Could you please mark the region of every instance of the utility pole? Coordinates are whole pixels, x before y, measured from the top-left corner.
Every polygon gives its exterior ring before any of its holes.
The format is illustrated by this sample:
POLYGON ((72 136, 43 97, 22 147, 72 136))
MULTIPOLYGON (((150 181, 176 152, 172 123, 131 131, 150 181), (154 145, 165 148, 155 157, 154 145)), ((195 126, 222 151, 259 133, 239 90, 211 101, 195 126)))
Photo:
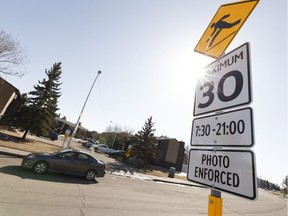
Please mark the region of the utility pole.
POLYGON ((79 126, 80 120, 83 114, 83 112, 89 97, 91 92, 98 77, 102 72, 99 70, 95 79, 93 83, 87 96, 81 111, 76 124, 73 131, 71 136, 66 147, 66 149, 68 149, 71 143, 71 142, 75 135, 79 126))

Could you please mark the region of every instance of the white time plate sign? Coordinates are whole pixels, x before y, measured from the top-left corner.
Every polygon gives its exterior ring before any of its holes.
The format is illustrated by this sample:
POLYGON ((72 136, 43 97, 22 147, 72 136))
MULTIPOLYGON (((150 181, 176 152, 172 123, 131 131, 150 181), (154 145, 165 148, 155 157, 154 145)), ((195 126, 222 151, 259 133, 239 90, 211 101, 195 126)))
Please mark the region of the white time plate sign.
POLYGON ((237 147, 252 147, 254 143, 253 123, 252 108, 245 108, 239 110, 218 114, 206 117, 199 118, 195 118, 192 123, 191 142, 191 146, 214 146, 237 147))

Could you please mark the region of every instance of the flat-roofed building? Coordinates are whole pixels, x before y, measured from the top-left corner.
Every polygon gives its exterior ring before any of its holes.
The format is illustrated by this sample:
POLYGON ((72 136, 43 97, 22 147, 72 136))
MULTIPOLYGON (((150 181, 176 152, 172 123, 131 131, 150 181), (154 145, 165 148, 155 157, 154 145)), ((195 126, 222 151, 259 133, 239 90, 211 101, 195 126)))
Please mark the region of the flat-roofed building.
POLYGON ((175 167, 177 171, 181 171, 184 157, 185 149, 185 143, 181 141, 177 141, 176 139, 172 138, 169 138, 165 139, 160 139, 158 143, 159 155, 157 165, 166 168, 175 167))

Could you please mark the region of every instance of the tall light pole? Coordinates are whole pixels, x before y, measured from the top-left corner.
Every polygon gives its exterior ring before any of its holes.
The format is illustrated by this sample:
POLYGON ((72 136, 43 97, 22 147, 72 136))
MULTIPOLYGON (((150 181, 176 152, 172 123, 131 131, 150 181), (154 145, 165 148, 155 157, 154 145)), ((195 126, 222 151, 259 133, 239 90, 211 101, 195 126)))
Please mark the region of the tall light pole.
POLYGON ((112 121, 109 122, 112 123, 115 125, 115 131, 113 139, 112 146, 111 148, 113 149, 115 141, 117 130, 117 125, 112 121))
POLYGON ((91 92, 98 77, 102 72, 99 70, 95 79, 93 83, 87 96, 81 111, 76 124, 71 136, 66 147, 66 149, 68 149, 71 143, 71 142, 75 135, 77 131, 80 121, 81 117, 82 117, 83 113, 85 107, 91 92))

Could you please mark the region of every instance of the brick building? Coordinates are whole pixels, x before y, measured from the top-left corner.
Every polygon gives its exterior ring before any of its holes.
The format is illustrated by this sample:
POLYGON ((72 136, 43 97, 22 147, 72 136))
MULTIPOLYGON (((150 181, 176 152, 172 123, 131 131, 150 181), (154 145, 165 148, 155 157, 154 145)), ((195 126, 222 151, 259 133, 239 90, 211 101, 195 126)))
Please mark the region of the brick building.
POLYGON ((21 95, 19 90, 8 82, 2 78, 0 76, 0 120, 4 115, 8 115, 12 114, 18 110, 21 105, 21 95))

